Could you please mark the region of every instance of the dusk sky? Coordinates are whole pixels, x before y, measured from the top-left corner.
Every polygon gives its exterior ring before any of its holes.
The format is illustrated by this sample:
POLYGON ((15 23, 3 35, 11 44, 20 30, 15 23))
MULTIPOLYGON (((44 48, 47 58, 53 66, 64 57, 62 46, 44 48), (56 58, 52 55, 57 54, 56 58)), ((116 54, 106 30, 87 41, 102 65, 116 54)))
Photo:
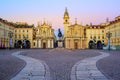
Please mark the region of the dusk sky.
POLYGON ((120 15, 120 0, 0 0, 0 17, 6 20, 16 22, 27 22, 29 24, 35 24, 35 25, 39 22, 44 21, 44 20, 51 24, 52 24, 53 28, 57 30, 59 28, 63 29, 63 16, 65 9, 66 6, 67 8, 69 13, 70 19, 70 21, 73 25, 76 17, 78 21, 78 23, 82 23, 84 25, 89 24, 91 21, 94 24, 99 24, 105 22, 107 17, 111 20, 114 20, 115 17, 120 15))

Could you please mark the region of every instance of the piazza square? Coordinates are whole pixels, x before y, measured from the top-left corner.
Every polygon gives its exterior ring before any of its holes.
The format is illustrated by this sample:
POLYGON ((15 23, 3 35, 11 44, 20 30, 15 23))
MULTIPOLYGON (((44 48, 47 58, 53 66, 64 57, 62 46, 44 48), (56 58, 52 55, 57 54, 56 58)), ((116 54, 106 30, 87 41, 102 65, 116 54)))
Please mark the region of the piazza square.
POLYGON ((42 0, 36 1, 32 0, 26 1, 23 0, 19 1, 12 0, 14 1, 4 0, 6 1, 1 1, 0 5, 1 9, 0 20, 0 80, 120 80, 120 18, 119 5, 119 1, 105 1, 101 0, 96 2, 95 0, 87 1, 63 1, 65 0, 57 1, 53 0, 49 1, 48 0, 40 1, 42 0))

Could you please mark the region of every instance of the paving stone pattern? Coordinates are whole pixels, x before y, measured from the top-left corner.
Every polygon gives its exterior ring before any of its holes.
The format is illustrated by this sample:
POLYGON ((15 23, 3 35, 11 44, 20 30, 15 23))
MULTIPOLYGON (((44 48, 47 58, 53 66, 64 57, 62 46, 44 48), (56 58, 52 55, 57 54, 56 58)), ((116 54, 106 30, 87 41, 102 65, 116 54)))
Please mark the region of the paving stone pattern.
POLYGON ((102 50, 102 52, 105 52, 110 54, 111 55, 107 57, 102 59, 97 62, 97 67, 100 71, 104 73, 104 75, 108 76, 113 79, 116 80, 120 80, 120 50, 117 50, 113 51, 115 50, 105 51, 107 50, 102 50))
POLYGON ((90 58, 89 58, 82 60, 75 64, 73 68, 72 69, 71 76, 71 80, 109 80, 97 69, 96 64, 96 62, 101 59, 105 57, 109 56, 109 54, 102 52, 100 52, 102 55, 90 58))
POLYGON ((49 67, 50 71, 50 75, 52 79, 50 80, 73 80, 71 79, 70 78, 72 66, 76 64, 76 62, 77 62, 86 58, 87 58, 100 55, 101 54, 94 50, 72 50, 62 49, 56 48, 58 49, 42 50, 37 49, 35 50, 31 50, 27 52, 22 53, 22 55, 28 56, 41 60, 46 62, 46 63, 49 67))
POLYGON ((26 62, 26 66, 21 70, 23 71, 19 71, 21 72, 17 74, 19 75, 17 75, 13 78, 10 80, 49 80, 50 79, 49 75, 49 71, 45 69, 47 68, 46 67, 45 63, 42 62, 42 61, 32 58, 26 56, 20 55, 20 52, 16 52, 12 54, 12 55, 17 57, 25 61, 26 62))
POLYGON ((20 71, 22 70, 25 65, 25 62, 22 60, 18 58, 11 55, 13 53, 19 50, 13 49, 12 50, 6 49, 2 49, 4 50, 0 50, 0 80, 9 80, 13 77, 20 71))

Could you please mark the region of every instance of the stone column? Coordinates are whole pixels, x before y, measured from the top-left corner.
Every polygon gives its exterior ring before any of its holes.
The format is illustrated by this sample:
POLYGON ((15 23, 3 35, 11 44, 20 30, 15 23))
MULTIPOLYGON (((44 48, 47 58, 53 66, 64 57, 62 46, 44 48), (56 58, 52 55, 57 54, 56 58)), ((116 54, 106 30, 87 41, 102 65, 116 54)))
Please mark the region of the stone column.
POLYGON ((55 48, 52 46, 54 45, 53 40, 51 40, 51 48, 55 48))
POLYGON ((81 42, 80 46, 81 45, 80 49, 82 49, 82 38, 80 38, 80 44, 81 42))
POLYGON ((50 40, 47 41, 48 44, 48 48, 51 48, 51 44, 50 40))
POLYGON ((37 38, 37 48, 39 48, 39 40, 37 38))
POLYGON ((75 47, 75 43, 74 39, 71 39, 71 49, 74 49, 75 47))
POLYGON ((41 48, 41 40, 39 40, 39 48, 41 48))

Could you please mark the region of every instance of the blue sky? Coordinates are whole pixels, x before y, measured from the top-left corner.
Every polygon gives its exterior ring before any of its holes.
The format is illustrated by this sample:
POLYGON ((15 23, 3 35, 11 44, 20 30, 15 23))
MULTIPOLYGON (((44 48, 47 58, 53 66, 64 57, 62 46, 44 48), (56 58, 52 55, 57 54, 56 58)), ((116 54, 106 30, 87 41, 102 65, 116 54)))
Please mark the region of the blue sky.
POLYGON ((73 24, 75 20, 76 17, 78 21, 78 23, 82 23, 83 25, 88 24, 91 22, 94 24, 99 24, 103 22, 105 22, 107 17, 111 20, 114 20, 115 17, 119 15, 120 15, 120 0, 0 0, 0 17, 9 21, 18 22, 26 22, 30 24, 35 24, 35 25, 39 22, 41 22, 45 19, 48 23, 52 24, 54 29, 58 29, 59 28, 63 29, 63 16, 65 8, 66 7, 67 7, 69 12, 70 18, 70 22, 73 24))

